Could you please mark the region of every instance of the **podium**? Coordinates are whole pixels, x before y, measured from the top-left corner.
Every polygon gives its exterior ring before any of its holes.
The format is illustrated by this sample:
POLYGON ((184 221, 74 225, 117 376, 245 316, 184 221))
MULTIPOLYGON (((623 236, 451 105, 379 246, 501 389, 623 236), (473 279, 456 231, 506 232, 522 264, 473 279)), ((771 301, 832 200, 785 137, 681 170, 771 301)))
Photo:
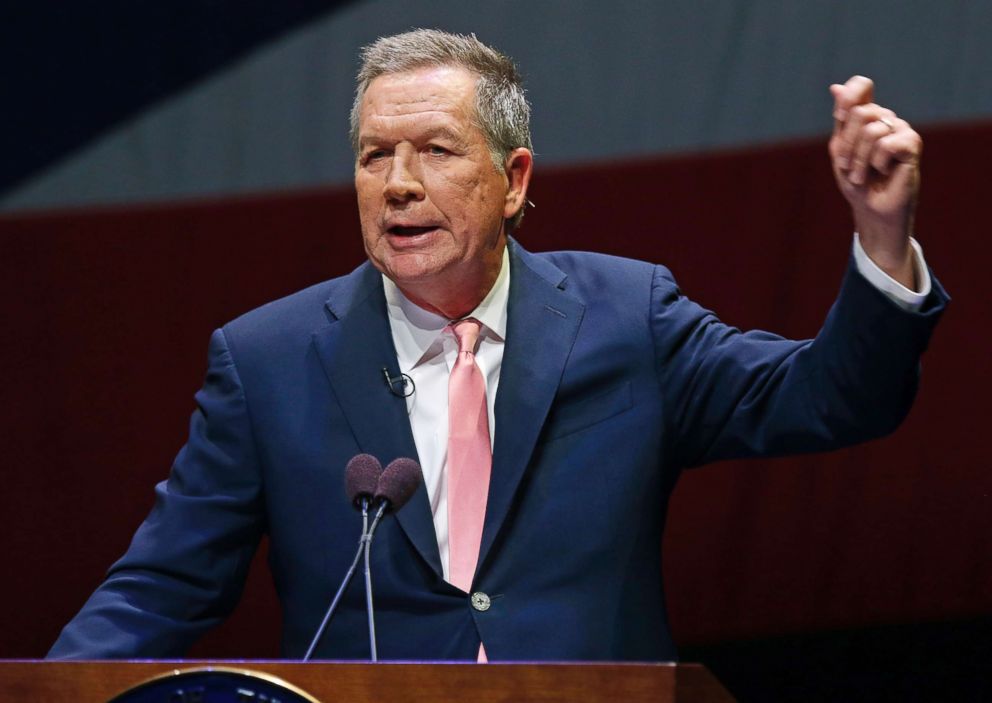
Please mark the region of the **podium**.
MULTIPOLYGON (((627 703, 726 703, 734 700, 706 669, 699 664, 555 663, 387 663, 252 661, 86 661, 60 662, 25 660, 0 660, 0 701, 11 703, 43 701, 81 703, 105 703, 134 687, 159 676, 159 681, 182 680, 190 670, 250 672, 250 676, 273 677, 322 703, 488 703, 505 702, 566 703, 622 702, 627 703)), ((210 702, 210 696, 182 690, 178 687, 160 700, 170 703, 210 702)), ((250 701, 277 700, 277 696, 256 695, 246 688, 240 700, 250 701)))

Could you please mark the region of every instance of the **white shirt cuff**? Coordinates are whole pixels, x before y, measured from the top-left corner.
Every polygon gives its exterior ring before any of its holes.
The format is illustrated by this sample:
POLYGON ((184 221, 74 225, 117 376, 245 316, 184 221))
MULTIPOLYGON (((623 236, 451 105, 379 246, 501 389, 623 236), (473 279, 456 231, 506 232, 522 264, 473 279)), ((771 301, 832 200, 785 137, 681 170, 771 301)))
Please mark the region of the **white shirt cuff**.
POLYGON ((917 241, 911 237, 910 242, 914 252, 914 261, 916 269, 916 278, 920 288, 919 293, 904 286, 887 274, 871 260, 860 243, 859 234, 854 232, 853 253, 857 270, 866 280, 892 300, 897 305, 907 311, 916 312, 920 310, 925 300, 931 291, 931 279, 926 265, 921 247, 917 241))

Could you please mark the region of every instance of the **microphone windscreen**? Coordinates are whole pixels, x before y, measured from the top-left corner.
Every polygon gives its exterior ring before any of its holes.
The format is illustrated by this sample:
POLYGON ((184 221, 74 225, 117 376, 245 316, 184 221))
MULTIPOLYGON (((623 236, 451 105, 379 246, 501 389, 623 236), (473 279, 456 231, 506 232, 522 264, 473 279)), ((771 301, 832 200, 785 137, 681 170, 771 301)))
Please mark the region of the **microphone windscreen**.
POLYGON ((365 498, 372 498, 376 493, 380 476, 383 471, 380 461, 374 456, 367 454, 358 454, 347 463, 345 474, 345 486, 348 499, 356 508, 360 508, 360 499, 365 498))
POLYGON ((389 504, 389 511, 399 510, 410 498, 416 490, 422 479, 422 473, 419 464, 411 458, 398 458, 389 463, 380 476, 375 494, 375 500, 386 499, 389 504))

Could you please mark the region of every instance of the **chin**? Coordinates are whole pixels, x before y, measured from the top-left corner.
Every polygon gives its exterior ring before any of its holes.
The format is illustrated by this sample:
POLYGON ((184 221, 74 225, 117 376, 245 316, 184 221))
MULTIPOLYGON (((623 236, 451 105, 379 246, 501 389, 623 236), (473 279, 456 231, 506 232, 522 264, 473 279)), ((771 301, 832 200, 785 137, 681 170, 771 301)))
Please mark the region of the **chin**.
POLYGON ((391 261, 384 267, 376 266, 398 284, 407 283, 416 283, 429 281, 438 277, 444 269, 440 266, 408 261, 391 261))

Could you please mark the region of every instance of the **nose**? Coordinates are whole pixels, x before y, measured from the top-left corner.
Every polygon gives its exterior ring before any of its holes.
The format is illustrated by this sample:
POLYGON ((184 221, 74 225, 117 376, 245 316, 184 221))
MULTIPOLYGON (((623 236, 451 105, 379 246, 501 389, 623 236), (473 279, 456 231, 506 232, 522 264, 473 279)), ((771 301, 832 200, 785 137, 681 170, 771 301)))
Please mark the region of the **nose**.
POLYGON ((411 150, 397 148, 392 157, 384 186, 384 195, 387 200, 398 202, 424 199, 424 189, 417 160, 416 153, 411 150))

